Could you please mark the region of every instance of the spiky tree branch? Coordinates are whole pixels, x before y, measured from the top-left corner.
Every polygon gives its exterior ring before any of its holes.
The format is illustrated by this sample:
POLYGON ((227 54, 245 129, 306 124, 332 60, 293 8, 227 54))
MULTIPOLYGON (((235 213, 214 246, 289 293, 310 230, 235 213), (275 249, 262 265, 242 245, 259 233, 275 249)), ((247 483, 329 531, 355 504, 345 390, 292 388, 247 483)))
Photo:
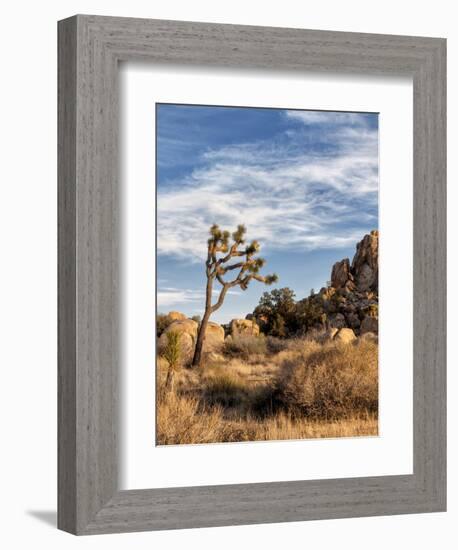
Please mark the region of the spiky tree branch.
POLYGON ((210 316, 221 307, 228 291, 232 287, 238 286, 245 291, 253 280, 269 285, 277 281, 278 277, 274 274, 264 276, 259 273, 265 263, 264 259, 256 256, 260 249, 259 242, 255 240, 247 245, 245 240, 246 230, 245 225, 238 225, 237 230, 232 233, 221 230, 217 224, 213 224, 210 229, 210 237, 208 241, 206 268, 207 283, 205 312, 199 330, 192 366, 199 366, 205 334, 210 316), (215 280, 222 286, 217 300, 213 305, 212 298, 213 284, 215 280), (224 277, 230 273, 238 270, 237 274, 231 279, 224 277), (235 258, 244 258, 234 263, 229 263, 235 258), (228 242, 232 236, 232 243, 228 242))

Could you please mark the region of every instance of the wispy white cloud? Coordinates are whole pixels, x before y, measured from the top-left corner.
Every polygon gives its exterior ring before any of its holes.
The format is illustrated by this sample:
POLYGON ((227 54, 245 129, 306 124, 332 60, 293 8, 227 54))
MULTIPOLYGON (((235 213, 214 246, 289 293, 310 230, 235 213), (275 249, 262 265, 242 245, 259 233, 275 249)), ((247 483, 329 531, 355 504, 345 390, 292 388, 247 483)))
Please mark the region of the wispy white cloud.
POLYGON ((290 110, 285 112, 288 118, 295 119, 307 125, 313 125, 317 124, 322 125, 350 125, 367 126, 367 115, 362 113, 350 112, 326 111, 314 111, 294 110, 290 110))
MULTIPOLYGON (((163 287, 158 289, 157 294, 157 308, 168 308, 180 305, 180 306, 198 304, 200 305, 204 303, 205 295, 204 290, 170 287, 163 287)), ((213 297, 215 298, 219 295, 220 289, 219 285, 217 283, 212 293, 213 297)), ((240 295, 242 292, 235 290, 229 290, 226 294, 235 295, 240 295)))
POLYGON ((158 308, 167 307, 171 307, 180 304, 196 302, 201 302, 203 298, 203 292, 188 289, 170 288, 163 288, 158 290, 157 295, 157 304, 158 308))
POLYGON ((368 226, 376 216, 378 184, 378 131, 369 126, 364 116, 354 113, 327 113, 326 118, 320 112, 288 111, 285 116, 301 123, 275 140, 233 145, 207 150, 202 158, 203 164, 179 182, 170 182, 158 190, 158 253, 194 261, 205 258, 208 228, 214 222, 229 230, 244 222, 250 231, 248 237, 259 239, 265 250, 336 248, 351 245, 361 237, 361 225, 368 226), (308 135, 310 125, 319 125, 319 132, 315 130, 312 136, 308 135), (311 139, 321 147, 308 147, 304 145, 311 139))

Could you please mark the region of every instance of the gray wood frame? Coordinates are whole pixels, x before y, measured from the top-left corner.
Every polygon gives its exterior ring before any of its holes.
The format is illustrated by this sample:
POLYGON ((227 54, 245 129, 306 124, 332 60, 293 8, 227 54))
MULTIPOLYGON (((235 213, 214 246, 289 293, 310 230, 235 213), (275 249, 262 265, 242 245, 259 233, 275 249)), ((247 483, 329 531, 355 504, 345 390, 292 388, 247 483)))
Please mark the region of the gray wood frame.
POLYGON ((59 321, 59 424, 58 527, 75 534, 89 534, 307 520, 313 519, 445 511, 446 505, 446 134, 446 41, 438 38, 380 35, 77 15, 58 23, 59 73, 59 321), (177 488, 118 491, 117 480, 118 263, 118 99, 117 76, 118 61, 134 61, 304 71, 334 71, 370 74, 411 74, 414 84, 414 475, 177 488))

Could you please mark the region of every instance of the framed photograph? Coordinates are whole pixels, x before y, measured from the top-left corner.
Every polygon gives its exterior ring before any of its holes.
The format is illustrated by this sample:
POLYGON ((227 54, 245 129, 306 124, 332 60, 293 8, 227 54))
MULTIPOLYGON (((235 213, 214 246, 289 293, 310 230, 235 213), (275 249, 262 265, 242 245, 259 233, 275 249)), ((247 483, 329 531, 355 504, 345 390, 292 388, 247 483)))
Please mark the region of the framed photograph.
POLYGON ((78 15, 59 22, 59 455, 58 528, 78 535, 443 511, 446 507, 446 236, 445 205, 446 161, 446 42, 439 38, 394 36, 78 15))

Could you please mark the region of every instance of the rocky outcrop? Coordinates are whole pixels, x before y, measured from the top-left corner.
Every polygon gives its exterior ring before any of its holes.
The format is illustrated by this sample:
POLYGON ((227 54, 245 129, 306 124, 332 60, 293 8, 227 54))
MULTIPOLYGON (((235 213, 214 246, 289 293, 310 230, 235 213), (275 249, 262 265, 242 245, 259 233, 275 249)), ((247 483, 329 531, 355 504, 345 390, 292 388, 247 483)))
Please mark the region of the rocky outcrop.
POLYGON ((197 323, 189 319, 173 321, 164 331, 159 338, 158 345, 159 352, 160 354, 167 344, 168 340, 167 334, 171 332, 176 332, 180 333, 180 345, 182 358, 187 359, 192 355, 197 335, 197 323))
POLYGON ((353 282, 353 276, 350 269, 350 263, 348 258, 346 258, 341 261, 335 263, 332 269, 331 278, 331 287, 336 288, 334 289, 344 288, 349 282, 353 282))
POLYGON ((356 312, 351 311, 347 313, 346 318, 346 322, 350 328, 354 329, 355 330, 359 329, 359 328, 361 324, 360 318, 356 312))
POLYGON ((198 326, 196 322, 190 319, 186 319, 182 320, 178 320, 171 323, 164 331, 161 335, 158 342, 159 352, 167 345, 167 333, 172 332, 177 332, 181 334, 180 340, 181 350, 183 355, 187 356, 191 354, 193 350, 197 336, 197 332, 198 326))
POLYGON ((344 259, 334 264, 331 275, 331 286, 323 290, 323 298, 332 301, 337 312, 330 317, 328 326, 342 326, 342 320, 339 314, 344 316, 344 322, 343 326, 352 329, 358 333, 363 334, 367 332, 378 334, 378 250, 379 234, 377 230, 373 230, 358 243, 351 265, 348 259, 344 259), (334 321, 338 317, 338 324, 334 321))
POLYGON ((322 288, 319 293, 310 295, 299 303, 310 319, 312 314, 314 324, 307 328, 325 333, 330 329, 350 329, 357 335, 369 332, 378 334, 378 240, 379 236, 378 231, 374 230, 363 238, 356 246, 356 252, 351 263, 347 258, 335 263, 332 269, 330 285, 322 288))
MULTIPOLYGON (((183 353, 189 354, 193 351, 197 337, 198 327, 198 323, 192 319, 184 318, 186 319, 173 321, 164 331, 160 337, 158 344, 161 350, 167 343, 167 333, 172 331, 181 333, 180 341, 183 353)), ((224 341, 224 330, 222 326, 214 322, 209 322, 206 331, 204 342, 204 351, 208 352, 218 350, 224 341)))
POLYGON ((363 319, 361 323, 360 332, 361 335, 368 333, 378 334, 378 319, 375 317, 368 315, 363 319))
POLYGON ((260 332, 259 327, 255 320, 241 319, 233 319, 230 324, 230 334, 233 338, 241 336, 258 336, 260 332))
POLYGON ((338 329, 342 328, 346 326, 346 320, 345 316, 341 313, 336 313, 328 317, 328 323, 329 327, 338 329))
POLYGON ((350 265, 348 257, 334 264, 331 275, 331 287, 337 289, 346 288, 350 291, 356 290, 362 292, 373 291, 378 292, 378 242, 379 234, 377 230, 373 230, 360 241, 356 247, 356 252, 350 265))
POLYGON ((219 350, 224 341, 225 333, 223 327, 217 323, 209 321, 205 334, 204 345, 203 349, 208 352, 213 351, 219 350))
POLYGON ((378 246, 379 234, 377 230, 373 230, 369 235, 365 235, 363 239, 357 245, 357 250, 352 262, 351 269, 357 288, 361 291, 378 291, 378 246))
POLYGON ((187 333, 196 338, 197 334, 198 324, 191 319, 186 318, 183 320, 177 320, 171 323, 165 330, 163 334, 165 334, 168 332, 173 331, 181 333, 187 333))
POLYGON ((180 312, 176 311, 170 311, 167 315, 170 321, 186 320, 187 319, 186 315, 180 312))

